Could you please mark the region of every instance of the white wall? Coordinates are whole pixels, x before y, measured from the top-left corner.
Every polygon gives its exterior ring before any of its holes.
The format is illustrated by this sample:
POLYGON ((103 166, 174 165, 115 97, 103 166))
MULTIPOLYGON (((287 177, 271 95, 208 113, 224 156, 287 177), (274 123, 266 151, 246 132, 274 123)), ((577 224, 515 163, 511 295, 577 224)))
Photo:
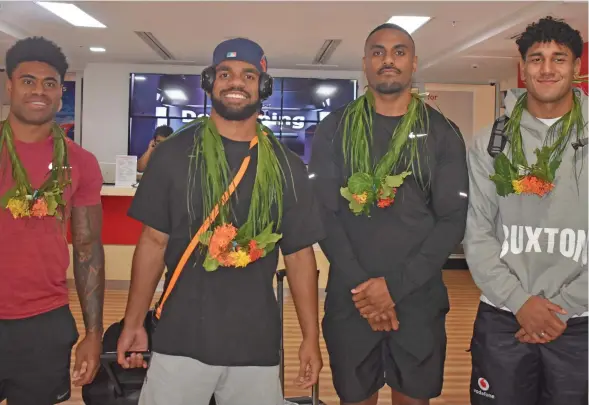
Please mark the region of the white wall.
MULTIPOLYGON (((99 162, 108 163, 115 163, 115 155, 126 155, 128 151, 129 102, 130 90, 129 79, 131 73, 199 74, 203 71, 203 67, 163 65, 102 64, 89 64, 83 72, 83 100, 81 145, 96 156, 99 162)), ((278 77, 302 77, 344 79, 353 79, 358 80, 359 92, 363 94, 364 80, 363 72, 355 71, 330 71, 269 69, 269 74, 278 77)))

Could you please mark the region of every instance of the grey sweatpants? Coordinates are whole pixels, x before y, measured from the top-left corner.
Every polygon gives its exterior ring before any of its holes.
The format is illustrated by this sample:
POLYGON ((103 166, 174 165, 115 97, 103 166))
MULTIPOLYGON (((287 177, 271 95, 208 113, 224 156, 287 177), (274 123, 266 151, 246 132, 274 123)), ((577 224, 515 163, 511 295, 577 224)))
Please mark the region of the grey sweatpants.
POLYGON ((153 353, 145 381, 140 396, 139 405, 208 405, 213 393, 217 405, 283 405, 283 401, 280 384, 278 366, 266 367, 228 367, 207 365, 191 358, 153 353))

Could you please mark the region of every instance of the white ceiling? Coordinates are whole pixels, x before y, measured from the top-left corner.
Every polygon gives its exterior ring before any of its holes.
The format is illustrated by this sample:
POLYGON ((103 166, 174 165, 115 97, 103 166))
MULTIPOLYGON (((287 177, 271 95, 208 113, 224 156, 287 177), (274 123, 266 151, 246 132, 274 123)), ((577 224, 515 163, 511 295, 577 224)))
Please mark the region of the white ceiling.
POLYGON ((477 83, 507 79, 515 75, 518 53, 512 36, 524 30, 527 24, 547 15, 563 18, 581 33, 586 42, 588 35, 588 2, 507 2, 503 1, 487 2, 476 1, 468 2, 417 1, 405 2, 380 1, 346 2, 339 1, 257 2, 161 2, 87 1, 75 2, 79 7, 106 25, 106 29, 74 27, 33 2, 27 1, 2 1, 0 5, 0 52, 2 65, 6 50, 19 38, 31 35, 42 35, 58 43, 68 56, 72 70, 82 70, 88 62, 150 63, 208 65, 215 45, 228 37, 243 36, 259 42, 265 49, 271 68, 296 69, 319 69, 299 65, 311 64, 320 47, 326 39, 342 39, 341 43, 324 68, 330 70, 360 70, 364 39, 372 29, 394 15, 423 15, 432 17, 431 21, 414 33, 419 61, 417 80, 427 82, 454 83, 477 83), (136 35, 133 31, 150 31, 174 57, 173 61, 164 60, 136 35), (96 54, 89 51, 90 46, 106 47, 107 53, 96 54))

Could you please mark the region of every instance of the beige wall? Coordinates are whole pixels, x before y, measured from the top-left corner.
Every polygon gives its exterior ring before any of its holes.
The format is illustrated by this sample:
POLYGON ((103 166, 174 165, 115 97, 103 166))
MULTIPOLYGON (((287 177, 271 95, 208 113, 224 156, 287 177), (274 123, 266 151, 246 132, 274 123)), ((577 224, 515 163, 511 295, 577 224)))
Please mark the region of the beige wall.
MULTIPOLYGON (((475 134, 485 127, 492 124, 495 118, 495 90, 493 86, 487 85, 448 84, 425 83, 425 91, 469 91, 473 93, 473 133, 475 134)), ((467 146, 470 142, 470 139, 465 139, 467 146)))
POLYGON ((501 81, 499 86, 501 91, 504 91, 518 87, 518 79, 517 74, 507 79, 505 79, 501 81))

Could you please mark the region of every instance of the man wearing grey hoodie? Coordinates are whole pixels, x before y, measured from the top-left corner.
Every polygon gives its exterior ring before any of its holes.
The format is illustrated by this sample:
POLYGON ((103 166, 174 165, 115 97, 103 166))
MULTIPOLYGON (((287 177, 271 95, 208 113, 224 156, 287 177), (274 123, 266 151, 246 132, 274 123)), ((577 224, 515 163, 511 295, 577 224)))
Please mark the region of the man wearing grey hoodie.
POLYGON ((517 41, 521 58, 521 73, 527 88, 509 91, 505 100, 506 114, 497 121, 494 129, 488 128, 477 137, 468 153, 470 184, 468 219, 464 244, 467 260, 475 282, 482 292, 471 345, 472 369, 470 393, 472 405, 587 405, 588 278, 587 265, 588 185, 587 166, 587 96, 572 85, 580 70, 583 41, 579 33, 563 22, 549 17, 530 25, 517 41))

